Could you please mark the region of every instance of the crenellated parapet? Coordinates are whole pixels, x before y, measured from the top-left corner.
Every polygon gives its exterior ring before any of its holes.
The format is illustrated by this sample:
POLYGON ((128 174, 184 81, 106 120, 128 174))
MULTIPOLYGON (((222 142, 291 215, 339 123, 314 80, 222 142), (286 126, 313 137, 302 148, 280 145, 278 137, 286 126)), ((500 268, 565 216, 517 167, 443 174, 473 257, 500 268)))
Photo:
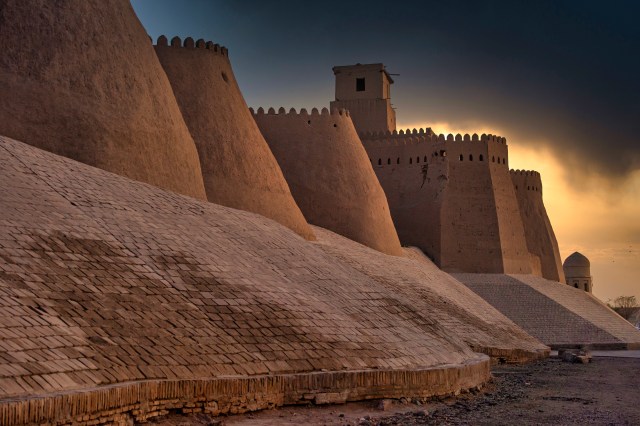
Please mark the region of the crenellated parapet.
POLYGON ((516 169, 518 170, 511 169, 510 172, 512 174, 530 176, 540 176, 540 173, 536 171, 532 170, 524 170, 516 169))
POLYGON ((510 173, 513 184, 516 191, 522 191, 537 192, 542 194, 542 187, 541 176, 539 172, 532 170, 517 170, 511 169, 510 173))
POLYGON ((360 137, 366 148, 379 148, 399 146, 406 146, 423 145, 426 143, 432 143, 437 141, 436 135, 429 129, 414 129, 415 133, 409 130, 405 132, 404 130, 389 132, 368 132, 360 133, 360 137))
MULTIPOLYGON (((334 109, 330 110, 326 107, 319 109, 314 107, 310 111, 305 108, 298 110, 294 108, 286 109, 282 106, 277 109, 273 107, 266 108, 260 107, 255 111, 253 107, 248 109, 259 126, 273 126, 295 128, 302 131, 304 127, 314 128, 315 133, 319 131, 328 136, 338 130, 342 130, 342 128, 353 128, 352 120, 349 111, 342 109, 334 109)), ((353 138, 358 139, 357 134, 354 129, 354 133, 353 138)))
POLYGON ((269 107, 265 114, 265 108, 260 107, 255 111, 251 106, 249 109, 253 115, 277 115, 298 116, 302 117, 311 116, 324 116, 345 117, 350 117, 349 111, 344 109, 333 109, 330 111, 325 107, 320 110, 317 108, 312 108, 310 114, 305 107, 298 112, 295 108, 290 108, 288 111, 283 107, 278 108, 277 113, 274 107, 269 107))
POLYGON ((430 128, 422 129, 414 129, 410 129, 390 132, 386 131, 378 132, 364 132, 360 133, 360 138, 366 146, 380 147, 385 145, 390 146, 395 146, 428 142, 432 143, 443 142, 480 142, 489 143, 489 142, 506 146, 506 138, 490 134, 484 134, 480 135, 476 134, 445 134, 435 134, 430 128))
POLYGON ((264 131, 265 128, 277 127, 277 128, 284 127, 303 135, 308 131, 313 131, 315 137, 321 134, 325 137, 333 137, 338 133, 349 129, 354 133, 349 135, 349 137, 359 141, 356 133, 353 124, 349 111, 344 109, 312 108, 310 111, 305 108, 298 110, 294 108, 286 109, 282 106, 277 109, 273 107, 266 108, 260 107, 255 110, 251 107, 249 110, 257 124, 264 131))
POLYGON ((476 134, 445 134, 436 134, 429 128, 424 129, 422 128, 418 129, 414 128, 413 129, 373 132, 362 132, 358 135, 364 140, 391 139, 399 139, 411 137, 423 137, 428 138, 433 141, 482 141, 506 144, 506 138, 491 134, 484 134, 480 135, 476 134))
POLYGON ((176 48, 197 49, 201 49, 204 51, 208 51, 228 57, 228 49, 225 47, 210 41, 206 41, 203 39, 199 39, 195 41, 192 37, 186 37, 183 42, 180 37, 176 36, 169 41, 165 35, 160 35, 156 42, 156 47, 169 47, 176 48))
POLYGON ((470 135, 471 134, 465 134, 463 135, 458 133, 454 135, 452 134, 446 134, 448 135, 440 134, 437 136, 437 140, 441 142, 445 141, 450 142, 491 142, 506 145, 506 138, 491 134, 483 134, 479 135, 475 133, 470 135))
POLYGON ((413 129, 386 131, 371 131, 359 132, 360 138, 369 140, 372 139, 379 139, 395 137, 401 138, 410 135, 421 135, 429 135, 434 134, 430 128, 422 128, 418 129, 414 128, 413 129))

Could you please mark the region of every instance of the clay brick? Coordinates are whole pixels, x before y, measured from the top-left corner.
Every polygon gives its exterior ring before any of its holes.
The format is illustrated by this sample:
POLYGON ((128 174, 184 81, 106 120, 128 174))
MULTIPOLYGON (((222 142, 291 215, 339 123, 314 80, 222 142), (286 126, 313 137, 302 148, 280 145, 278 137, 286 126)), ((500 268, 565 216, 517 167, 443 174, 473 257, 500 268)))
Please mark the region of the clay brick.
MULTIPOLYGON (((156 401, 194 391, 187 379, 232 377, 211 391, 211 395, 226 395, 225 385, 241 396, 247 392, 237 387, 240 380, 267 380, 274 387, 263 389, 265 403, 242 402, 248 407, 260 407, 289 398, 279 383, 286 371, 289 388, 306 393, 317 390, 292 378, 315 369, 331 387, 333 370, 368 370, 374 378, 382 368, 408 372, 445 363, 461 368, 479 356, 467 345, 483 351, 499 347, 532 358, 545 348, 451 277, 424 259, 387 256, 316 227, 320 242, 308 243, 278 224, 254 214, 202 202, 119 177, 0 137, 0 195, 21 193, 12 183, 17 175, 26 188, 39 191, 47 197, 24 192, 24 199, 34 201, 27 210, 21 202, 0 200, 0 217, 12 225, 0 228, 0 241, 15 241, 22 252, 0 246, 0 305, 21 307, 25 323, 12 316, 0 318, 0 335, 20 324, 28 350, 21 350, 6 339, 0 339, 0 365, 19 365, 2 396, 28 399, 30 395, 74 391, 80 408, 106 402, 128 406, 136 405, 137 385, 156 401), (31 238, 65 254, 58 257, 28 244, 31 238), (187 381, 173 394, 154 383, 179 383, 167 379, 187 381), (136 252, 137 263, 122 261, 136 252), (84 257, 79 263, 67 253, 84 257), (36 366, 30 375, 24 375, 30 365, 36 366), (206 299, 214 304, 195 303, 206 299), (250 331, 244 337, 238 330, 250 331)), ((473 386, 487 377, 471 375, 473 386)), ((354 397, 371 396, 363 388, 354 397)), ((405 392, 420 393, 421 389, 405 387, 405 392)), ((101 413, 117 408, 109 405, 101 413)))

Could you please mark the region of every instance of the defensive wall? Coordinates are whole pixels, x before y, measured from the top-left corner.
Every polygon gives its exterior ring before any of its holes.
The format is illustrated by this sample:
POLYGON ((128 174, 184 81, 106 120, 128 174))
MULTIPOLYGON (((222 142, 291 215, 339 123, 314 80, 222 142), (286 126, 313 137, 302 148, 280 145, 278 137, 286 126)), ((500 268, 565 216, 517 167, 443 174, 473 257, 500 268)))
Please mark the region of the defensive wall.
POLYGON ((545 356, 545 347, 476 297, 466 296, 455 279, 436 285, 446 273, 411 263, 411 259, 388 256, 338 236, 314 244, 300 238, 289 229, 263 216, 185 197, 91 167, 0 136, 0 330, 0 418, 5 425, 39 422, 88 424, 139 421, 171 411, 223 413, 241 412, 293 403, 322 403, 374 398, 423 397, 454 392, 483 384, 489 377, 489 358, 471 351, 469 344, 506 360, 521 361, 545 356), (381 264, 369 271, 368 262, 381 264), (406 271, 397 281, 397 269, 406 271), (394 262, 385 270, 386 258, 394 262))
POLYGON ((0 15, 0 134, 16 138, 34 146, 137 180, 200 199, 206 199, 198 153, 177 104, 168 81, 149 42, 149 38, 136 16, 128 0, 66 2, 3 0, 0 15))
POLYGON ((402 244, 419 246, 445 271, 458 272, 529 273, 540 274, 540 267, 527 249, 525 233, 508 167, 508 150, 505 138, 493 135, 435 135, 430 129, 364 133, 360 135, 373 167, 387 196, 393 219, 402 244))
POLYGON ((263 108, 258 108, 254 118, 279 164, 295 198, 305 217, 311 223, 325 228, 387 254, 402 255, 400 243, 390 213, 385 194, 368 162, 367 155, 356 132, 348 112, 342 110, 312 109, 310 114, 303 108, 298 114, 294 108, 287 113, 283 107, 277 112, 272 107, 265 113, 263 108))
POLYGON ((180 109, 198 150, 207 197, 210 202, 257 213, 273 219, 308 239, 313 239, 313 233, 295 202, 278 164, 249 112, 234 75, 226 48, 202 39, 195 41, 189 37, 182 42, 179 37, 173 37, 170 44, 165 36, 159 36, 155 48, 158 58, 169 79, 180 109))
POLYGON ((509 170, 518 202, 520 214, 524 227, 527 246, 530 253, 539 259, 541 271, 541 276, 554 281, 565 283, 565 278, 557 241, 543 202, 542 180, 539 173, 535 171, 515 170, 509 170))
MULTIPOLYGON (((292 231, 313 240, 314 233, 298 209, 280 169, 240 93, 225 48, 210 42, 160 38, 154 52, 127 0, 62 2, 2 0, 0 23, 0 90, 0 133, 25 138, 28 145, 0 135, 0 424, 130 424, 172 412, 236 413, 289 404, 328 403, 377 398, 429 397, 481 386, 489 379, 489 359, 522 362, 546 356, 549 349, 515 323, 536 333, 548 313, 557 333, 571 329, 558 339, 542 332, 535 335, 551 344, 573 342, 587 330, 595 343, 638 348, 638 333, 614 319, 599 305, 572 298, 563 286, 526 275, 507 276, 510 288, 498 302, 529 301, 527 322, 498 304, 492 307, 435 266, 416 249, 401 249, 402 256, 389 256, 317 227, 318 242, 305 241, 292 231), (91 49, 77 40, 92 40, 91 49)), ((390 204, 376 183, 347 112, 272 112, 257 115, 282 149, 307 149, 318 158, 306 158, 302 172, 291 156, 283 155, 301 186, 301 203, 318 209, 332 226, 388 254, 399 250, 388 215, 402 226, 401 240, 426 249, 444 270, 543 272, 545 257, 528 253, 546 242, 526 240, 514 176, 509 173, 506 140, 490 135, 436 136, 429 130, 370 135, 362 141, 390 204), (357 212, 363 202, 374 212, 357 212), (322 185, 332 187, 333 200, 322 185)))

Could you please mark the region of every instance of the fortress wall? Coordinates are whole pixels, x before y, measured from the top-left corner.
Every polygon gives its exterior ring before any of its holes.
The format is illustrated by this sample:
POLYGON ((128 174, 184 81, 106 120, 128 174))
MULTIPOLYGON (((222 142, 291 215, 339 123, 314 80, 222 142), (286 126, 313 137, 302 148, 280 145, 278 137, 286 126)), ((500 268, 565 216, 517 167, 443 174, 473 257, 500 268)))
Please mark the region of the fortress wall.
POLYGON ((320 112, 314 108, 310 114, 304 109, 298 113, 293 109, 286 113, 283 107, 276 113, 272 107, 266 114, 260 107, 254 117, 282 170, 296 201, 309 222, 331 230, 387 254, 402 255, 400 243, 392 221, 386 197, 371 167, 348 113, 341 111, 330 112, 325 108, 320 112))
MULTIPOLYGON (((331 252, 353 253, 355 243, 338 236, 328 246, 302 240, 289 229, 263 216, 185 197, 72 161, 0 136, 0 306, 0 333, 4 336, 0 354, 0 418, 3 424, 50 421, 103 422, 116 413, 142 420, 169 410, 209 409, 212 413, 245 411, 291 403, 321 403, 374 398, 420 397, 452 392, 484 383, 489 378, 488 357, 474 353, 465 342, 476 327, 475 344, 517 358, 538 357, 545 348, 499 316, 475 315, 471 322, 457 296, 439 297, 449 290, 429 291, 430 281, 439 278, 420 265, 410 266, 411 260, 379 253, 365 247, 381 265, 366 274, 368 262, 358 266, 331 252), (417 274, 411 282, 411 272, 399 283, 393 270, 405 267, 417 274), (385 260, 400 262, 385 274, 385 260), (409 290, 417 282, 424 291, 409 290)), ((483 310, 474 304, 473 313, 483 310)))
POLYGON ((510 271, 530 274, 532 260, 527 248, 515 194, 508 173, 508 153, 505 139, 492 135, 434 135, 430 129, 401 133, 366 133, 361 135, 375 171, 386 193, 399 237, 404 245, 414 245, 421 248, 442 268, 449 271, 498 272, 510 271))
POLYGON ((490 169, 499 227, 502 255, 505 273, 533 274, 541 275, 539 259, 531 255, 527 247, 525 226, 522 220, 518 202, 509 172, 508 155, 508 145, 500 143, 489 143, 486 161, 490 169))
POLYGON ((493 185, 492 170, 486 161, 488 154, 488 144, 475 141, 449 141, 446 146, 449 169, 448 180, 441 207, 442 224, 441 229, 442 236, 441 255, 442 259, 441 268, 446 271, 457 272, 465 271, 482 272, 502 272, 504 268, 504 258, 502 252, 499 218, 497 214, 495 189, 493 185), (484 161, 479 161, 481 155, 484 161))
POLYGON ((565 282, 564 274, 557 241, 543 202, 542 193, 542 185, 540 174, 534 171, 511 170, 510 175, 517 198, 520 213, 524 226, 527 248, 531 254, 539 259, 540 267, 540 276, 553 281, 565 282))
POLYGON ((392 107, 388 99, 352 99, 347 101, 331 101, 330 106, 331 110, 336 109, 346 109, 350 111, 353 122, 356 129, 378 129, 382 131, 389 129, 394 129, 396 125, 395 111, 392 107))
POLYGON ((161 35, 155 48, 158 57, 168 77, 187 125, 198 149, 207 198, 211 202, 264 215, 288 227, 307 239, 313 239, 313 233, 295 202, 278 164, 251 115, 239 88, 229 61, 227 49, 211 42, 188 38, 183 42, 177 37, 172 39, 170 45, 165 37, 161 35))
POLYGON ((2 0, 0 17, 0 134, 14 137, 34 146, 137 180, 200 199, 206 199, 197 150, 182 117, 166 76, 159 63, 144 29, 138 20, 128 0, 53 2, 46 0, 2 0))
POLYGON ((392 217, 399 237, 402 244, 419 247, 431 256, 438 265, 440 264, 440 206, 443 186, 448 175, 448 164, 443 157, 432 157, 435 150, 434 144, 437 138, 431 139, 431 135, 405 137, 404 135, 382 134, 380 139, 363 139, 363 143, 371 161, 374 170, 387 197, 392 217))

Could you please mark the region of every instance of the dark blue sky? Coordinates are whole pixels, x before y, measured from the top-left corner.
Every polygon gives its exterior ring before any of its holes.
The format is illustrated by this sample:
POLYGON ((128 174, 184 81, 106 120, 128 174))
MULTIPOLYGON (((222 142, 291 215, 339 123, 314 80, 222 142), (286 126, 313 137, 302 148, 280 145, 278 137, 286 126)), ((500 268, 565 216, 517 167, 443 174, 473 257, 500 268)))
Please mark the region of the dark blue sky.
POLYGON ((332 66, 356 63, 384 62, 390 72, 399 74, 392 89, 392 98, 400 123, 448 122, 455 126, 477 123, 502 130, 511 143, 545 143, 563 160, 570 170, 619 177, 640 166, 640 3, 632 1, 599 2, 591 1, 365 1, 303 1, 131 0, 146 30, 154 39, 161 34, 212 40, 228 47, 235 73, 249 106, 300 107, 327 106, 334 96, 332 66))

